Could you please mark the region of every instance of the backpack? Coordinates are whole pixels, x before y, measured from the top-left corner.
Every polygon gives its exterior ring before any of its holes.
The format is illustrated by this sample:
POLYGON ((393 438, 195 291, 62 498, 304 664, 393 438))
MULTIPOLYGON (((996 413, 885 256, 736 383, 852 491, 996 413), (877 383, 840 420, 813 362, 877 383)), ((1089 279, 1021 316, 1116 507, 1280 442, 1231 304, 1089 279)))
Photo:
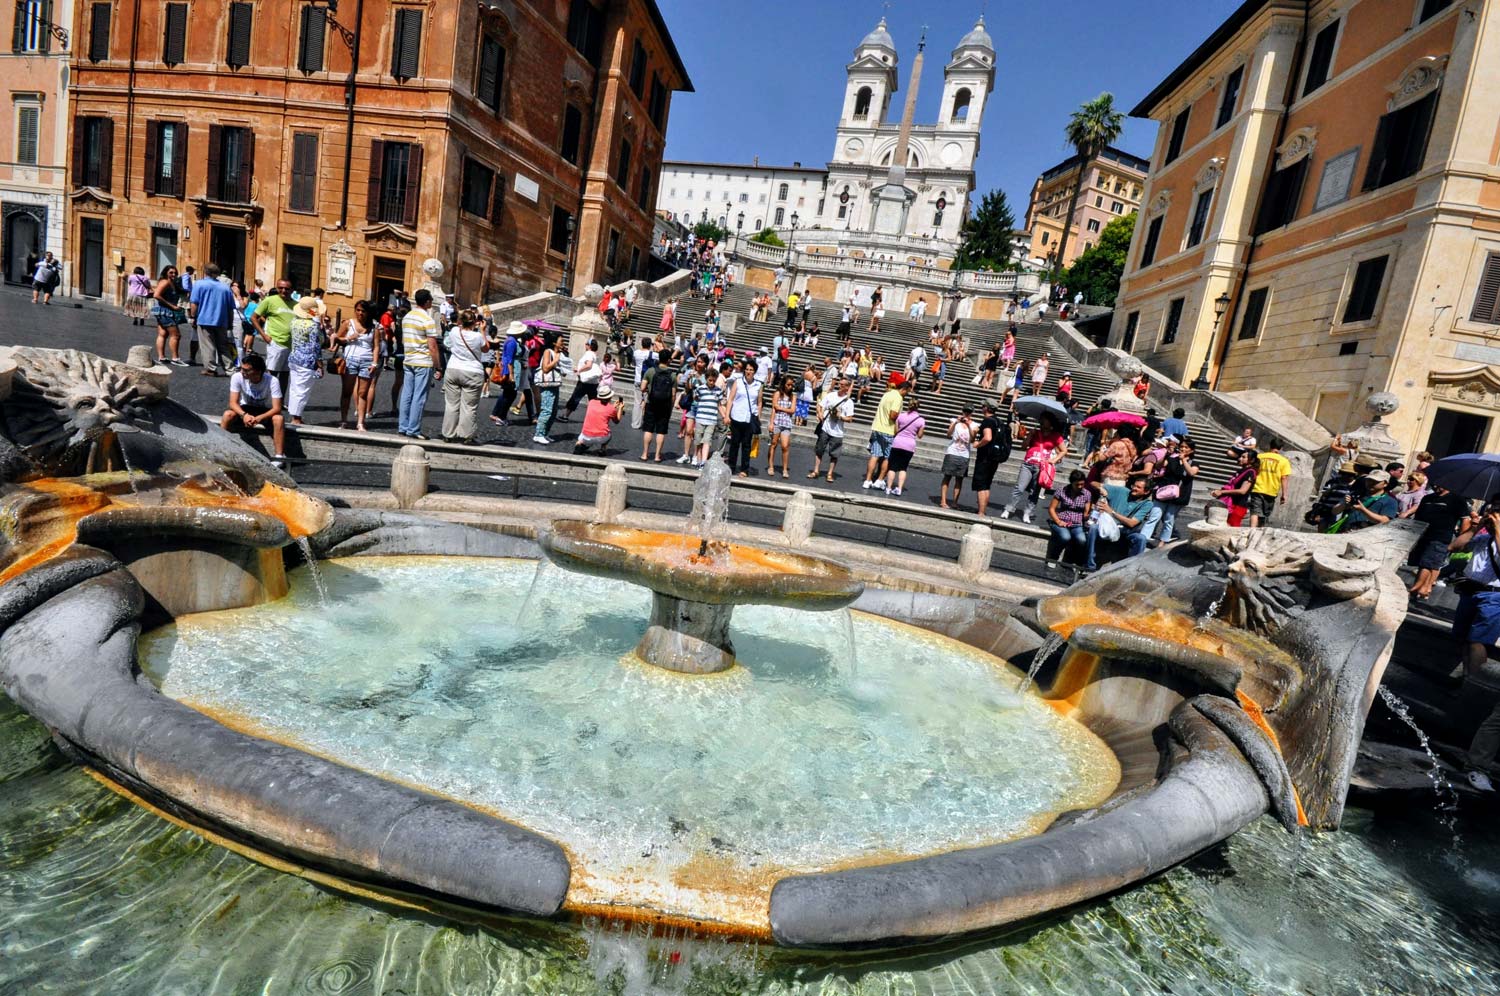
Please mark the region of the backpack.
POLYGON ((658 365, 651 370, 647 393, 648 403, 659 407, 670 403, 673 387, 670 373, 658 365))

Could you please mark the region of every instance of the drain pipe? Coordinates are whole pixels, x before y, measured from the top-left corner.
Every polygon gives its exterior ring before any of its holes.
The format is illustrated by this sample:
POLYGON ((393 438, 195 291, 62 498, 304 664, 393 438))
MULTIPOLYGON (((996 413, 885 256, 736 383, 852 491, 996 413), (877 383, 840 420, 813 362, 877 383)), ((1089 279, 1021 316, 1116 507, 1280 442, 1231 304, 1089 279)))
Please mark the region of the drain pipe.
MULTIPOLYGON (((1294 98, 1308 35, 1312 0, 1304 0, 1302 26, 1296 43, 1278 122, 1275 140, 1270 151, 1268 163, 1251 218, 1252 233, 1258 225, 1259 216, 1274 168, 1277 150, 1285 138, 1290 106, 1294 98)), ((1223 338, 1219 345, 1210 390, 1217 390, 1233 339, 1235 325, 1241 313, 1244 291, 1260 239, 1258 235, 1252 234, 1244 264, 1232 295, 1233 307, 1222 330, 1223 338)))
POLYGON ((350 187, 350 174, 352 163, 352 148, 354 136, 357 76, 358 71, 364 0, 357 0, 355 19, 350 45, 351 67, 345 90, 346 116, 346 129, 339 231, 347 230, 350 187))
POLYGON ((125 201, 129 202, 131 198, 131 168, 133 160, 133 118, 135 99, 135 85, 141 0, 136 0, 132 20, 131 47, 127 81, 127 111, 125 125, 125 143, 124 188, 122 194, 125 201))

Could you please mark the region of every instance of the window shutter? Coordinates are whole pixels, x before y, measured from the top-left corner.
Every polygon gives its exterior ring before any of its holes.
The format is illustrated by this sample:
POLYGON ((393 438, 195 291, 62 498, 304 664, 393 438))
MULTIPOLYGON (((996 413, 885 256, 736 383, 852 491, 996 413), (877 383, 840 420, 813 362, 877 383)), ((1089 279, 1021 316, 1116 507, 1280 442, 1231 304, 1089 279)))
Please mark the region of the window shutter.
POLYGON ((381 193, 384 159, 384 141, 372 139, 367 196, 367 221, 373 223, 379 221, 381 193))
POLYGON ((179 198, 185 197, 185 184, 189 127, 186 123, 179 122, 172 126, 174 131, 173 164, 173 188, 170 195, 179 198))
POLYGON ((310 212, 316 210, 316 188, 319 142, 318 135, 311 133, 301 133, 293 135, 293 155, 290 206, 292 210, 310 212))
POLYGON ((1365 177, 1362 186, 1362 191, 1369 191, 1379 186, 1388 156, 1392 127, 1392 115, 1385 115, 1380 119, 1374 139, 1365 177))
POLYGON ((90 9, 91 17, 89 47, 89 59, 93 62, 105 61, 109 58, 111 17, 112 8, 110 3, 94 3, 90 9))
POLYGON ((38 160, 39 124, 39 107, 23 106, 18 109, 18 141, 17 162, 30 165, 36 164, 38 160))
POLYGON ((417 224, 423 156, 423 147, 419 144, 413 143, 409 147, 403 223, 406 227, 414 229, 417 224))
POLYGON ((498 43, 493 37, 486 35, 482 40, 476 95, 480 102, 498 111, 499 81, 500 64, 503 57, 502 51, 498 43))
POLYGON ((1238 338, 1242 340, 1251 340, 1256 338, 1259 334, 1269 290, 1265 287, 1254 289, 1248 296, 1238 338))
POLYGON ((1500 324, 1500 253, 1489 253, 1480 281, 1471 317, 1472 321, 1490 324, 1500 324))
MULTIPOLYGON (((506 188, 506 178, 504 174, 496 172, 494 179, 490 217, 492 223, 499 224, 503 219, 506 188)), ((1500 275, 1500 266, 1496 266, 1497 275, 1500 275)))
POLYGON ((222 198, 221 167, 221 156, 223 136, 223 128, 219 125, 209 125, 209 143, 207 161, 206 189, 205 193, 208 198, 217 200, 222 198))
POLYGON ((181 64, 184 60, 187 13, 188 9, 186 3, 168 3, 166 7, 166 18, 162 61, 169 66, 181 64))
POLYGON ((229 11, 229 34, 225 60, 230 67, 238 68, 249 65, 249 61, 254 5, 249 2, 232 2, 229 11))
POLYGON ((144 190, 149 196, 157 193, 157 183, 159 175, 157 156, 159 144, 160 124, 155 121, 146 121, 146 136, 144 152, 144 190))
POLYGON ((97 185, 100 190, 107 192, 112 190, 112 160, 113 120, 109 118, 99 118, 100 172, 97 185))
POLYGON ((422 13, 419 9, 401 8, 396 11, 395 34, 393 43, 392 74, 396 79, 405 80, 414 78, 419 74, 422 13))
POLYGON ((25 44, 27 23, 30 19, 30 8, 23 0, 19 0, 16 4, 13 25, 13 44, 12 49, 13 53, 21 53, 25 51, 25 44))
POLYGON ((243 203, 251 203, 253 187, 255 135, 250 128, 241 128, 241 162, 238 178, 238 202, 243 203))
POLYGON ((298 67, 304 74, 323 71, 326 42, 327 8, 308 4, 302 10, 301 38, 298 59, 298 67))
POLYGON ((84 179, 86 143, 87 138, 86 125, 88 119, 82 116, 75 116, 73 123, 73 155, 72 160, 73 188, 77 189, 85 186, 84 179))

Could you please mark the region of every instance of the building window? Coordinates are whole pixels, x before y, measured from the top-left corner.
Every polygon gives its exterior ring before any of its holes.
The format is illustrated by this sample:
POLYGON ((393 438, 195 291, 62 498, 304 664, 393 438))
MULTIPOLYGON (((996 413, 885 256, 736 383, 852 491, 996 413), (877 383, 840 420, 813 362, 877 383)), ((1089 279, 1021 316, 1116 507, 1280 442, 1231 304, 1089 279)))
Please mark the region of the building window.
POLYGON ((302 7, 297 66, 300 71, 306 74, 323 71, 325 63, 327 7, 311 4, 302 7))
POLYGON ((1209 189, 1200 192, 1197 197, 1189 227, 1186 244, 1187 249, 1196 246, 1203 240, 1209 218, 1213 194, 1213 190, 1209 189))
POLYGON ((1243 79, 1244 67, 1240 66, 1231 72, 1225 82, 1215 127, 1219 128, 1228 123, 1233 116, 1236 108, 1243 79))
POLYGON ((1257 235, 1288 224, 1295 218, 1311 157, 1305 157, 1274 172, 1267 183, 1255 231, 1257 235))
POLYGON ((250 64, 250 47, 253 30, 254 3, 249 2, 231 2, 229 6, 225 63, 232 68, 240 68, 250 64))
POLYGON ((961 88, 955 93, 952 110, 949 119, 954 122, 966 122, 967 120, 972 97, 969 88, 961 88))
POLYGON ((1150 220, 1143 245, 1140 264, 1142 268, 1149 266, 1154 262, 1161 231, 1163 216, 1159 215, 1150 220))
POLYGON ((640 278, 641 270, 640 264, 641 260, 641 252, 639 247, 632 247, 631 251, 629 275, 633 278, 640 278))
POLYGON ((317 208, 317 183, 319 168, 319 136, 315 133, 294 133, 292 137, 292 154, 291 177, 288 199, 288 209, 295 212, 314 213, 317 208))
POLYGON ((643 167, 638 182, 637 205, 643 210, 649 210, 652 190, 652 172, 649 167, 643 167))
POLYGON ((775 212, 774 221, 774 225, 779 226, 784 223, 784 208, 778 207, 775 212))
POLYGON ((554 204, 549 241, 549 248, 552 252, 563 254, 568 252, 571 232, 572 215, 560 206, 554 204))
POLYGON ((644 99, 645 93, 645 83, 647 72, 647 52, 638 38, 634 43, 631 68, 629 78, 629 86, 638 99, 644 99))
POLYGON ((74 188, 91 187, 108 192, 111 188, 113 122, 111 118, 92 116, 78 116, 74 124, 74 188))
POLYGON ((854 119, 863 119, 869 116, 872 97, 872 90, 868 87, 862 87, 856 94, 856 98, 853 113, 854 119))
POLYGON ((1103 196, 1096 196, 1096 208, 1103 208, 1103 196))
POLYGON ((371 144, 370 171, 367 198, 367 220, 373 223, 397 224, 409 228, 416 227, 420 192, 423 152, 423 147, 415 143, 374 140, 371 144))
POLYGON ((461 209, 466 213, 483 218, 488 218, 491 210, 491 197, 495 174, 493 169, 473 158, 465 157, 463 164, 461 195, 461 209))
MULTIPOLYGON (((563 159, 576 166, 578 164, 582 126, 582 113, 576 106, 569 104, 565 106, 560 153, 563 159)), ((690 191, 688 197, 692 196, 690 191)))
POLYGON ((777 200, 784 201, 788 199, 789 193, 789 185, 785 183, 781 183, 778 189, 778 193, 777 200))
POLYGON ((607 243, 605 263, 606 268, 613 270, 617 264, 620 239, 619 231, 611 228, 607 243))
POLYGON ((1252 340, 1258 337, 1264 317, 1267 302, 1269 294, 1269 287, 1261 287, 1250 292, 1246 300, 1245 312, 1242 318, 1238 339, 1243 340, 1252 340))
POLYGON ((164 122, 148 121, 146 134, 144 182, 147 195, 165 196, 181 198, 185 193, 185 181, 188 125, 180 122, 164 122))
POLYGON ((1121 349, 1127 353, 1133 350, 1138 328, 1140 313, 1137 311, 1129 313, 1122 339, 1121 349))
POLYGON ((1175 342, 1179 330, 1185 299, 1180 297, 1170 301, 1162 334, 1161 345, 1168 345, 1175 342))
POLYGON ((19 104, 16 109, 17 119, 17 137, 16 152, 17 162, 22 165, 36 165, 38 161, 40 106, 33 104, 19 104))
POLYGON ((570 9, 567 36, 568 42, 592 65, 597 68, 600 64, 604 37, 604 14, 588 0, 572 0, 570 9))
POLYGON ((1416 101, 1382 116, 1375 135, 1369 164, 1363 185, 1365 191, 1377 189, 1409 177, 1422 168, 1440 91, 1434 91, 1416 101))
POLYGON ((1101 222, 1097 219, 1089 219, 1086 224, 1086 231, 1090 233, 1095 233, 1099 232, 1101 228, 1101 222))
POLYGON ((212 125, 210 129, 208 154, 206 194, 208 198, 233 203, 250 203, 254 163, 254 135, 249 128, 212 125))
POLYGON ((1441 13, 1452 5, 1453 0, 1422 0, 1417 23, 1423 23, 1441 13))
POLYGON ((838 219, 845 219, 847 216, 847 205, 843 205, 841 204, 838 209, 837 216, 838 219))
POLYGON ((629 140, 622 139, 620 145, 617 165, 616 182, 623 189, 627 189, 632 157, 632 146, 629 140))
POLYGON ((747 204, 749 201, 749 194, 741 192, 738 196, 738 202, 742 204, 747 204))
POLYGON ((1362 261, 1358 264, 1342 319, 1344 324, 1366 321, 1374 318, 1388 262, 1389 256, 1382 256, 1362 261))
POLYGON ((108 59, 110 46, 110 32, 112 8, 111 3, 93 3, 90 7, 90 23, 88 49, 88 57, 91 62, 100 62, 108 59))
POLYGON ((476 96, 479 101, 496 113, 500 113, 506 54, 505 50, 494 36, 486 34, 481 43, 476 78, 476 96))
POLYGON ((188 4, 179 2, 165 4, 162 62, 169 66, 175 66, 184 63, 188 4))
POLYGON ((1050 232, 1045 230, 1041 232, 1040 244, 1044 246, 1048 245, 1050 240, 1050 232))
POLYGON ((313 284, 314 251, 311 247, 286 243, 283 247, 283 265, 279 272, 289 280, 294 288, 311 288, 313 284))
POLYGON ((668 90, 658 75, 653 74, 651 93, 648 112, 651 119, 658 131, 663 131, 665 126, 668 90))
POLYGON ((13 53, 46 53, 50 47, 50 34, 47 27, 51 19, 51 0, 17 0, 15 7, 13 35, 13 53))
POLYGON ((1123 213, 1124 209, 1124 205, 1119 201, 1112 201, 1111 208, 1112 213, 1117 214, 1123 213))
POLYGON ((1174 120, 1164 160, 1163 165, 1173 162, 1181 153, 1183 147, 1191 109, 1190 107, 1180 112, 1174 120))
POLYGON ((420 72, 420 55, 423 12, 415 8, 398 8, 395 13, 391 61, 391 75, 398 80, 407 80, 417 77, 420 72))
POLYGON ((1471 315, 1471 321, 1489 324, 1500 324, 1500 253, 1492 252, 1487 255, 1471 315))
POLYGON ((1341 22, 1336 20, 1319 30, 1314 39, 1308 61, 1305 79, 1302 93, 1304 97, 1314 92, 1327 82, 1331 74, 1333 58, 1341 22))

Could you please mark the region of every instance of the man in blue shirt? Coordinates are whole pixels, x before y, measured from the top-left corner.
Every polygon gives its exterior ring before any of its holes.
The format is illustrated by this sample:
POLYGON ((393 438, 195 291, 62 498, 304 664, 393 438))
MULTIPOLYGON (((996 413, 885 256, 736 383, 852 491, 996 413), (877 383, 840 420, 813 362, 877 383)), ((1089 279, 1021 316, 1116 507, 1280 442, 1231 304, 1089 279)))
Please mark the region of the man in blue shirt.
POLYGON ((1090 572, 1097 569, 1096 548, 1099 538, 1099 521, 1105 517, 1113 518, 1118 525, 1122 539, 1126 544, 1125 557, 1137 556, 1143 552, 1161 517, 1161 511, 1152 498, 1151 480, 1143 474, 1131 478, 1127 500, 1121 508, 1113 508, 1105 495, 1101 495, 1095 507, 1099 512, 1099 518, 1094 520, 1087 528, 1085 571, 1090 572))
POLYGON ((210 263, 204 269, 205 278, 194 282, 189 297, 192 318, 198 328, 198 337, 205 364, 204 376, 227 376, 235 362, 236 354, 228 333, 234 321, 236 302, 231 286, 219 279, 220 272, 216 264, 210 263))
POLYGON ((1173 410, 1171 416, 1162 422, 1162 431, 1163 435, 1175 437, 1181 439, 1188 435, 1188 428, 1185 418, 1185 410, 1179 407, 1173 410))

